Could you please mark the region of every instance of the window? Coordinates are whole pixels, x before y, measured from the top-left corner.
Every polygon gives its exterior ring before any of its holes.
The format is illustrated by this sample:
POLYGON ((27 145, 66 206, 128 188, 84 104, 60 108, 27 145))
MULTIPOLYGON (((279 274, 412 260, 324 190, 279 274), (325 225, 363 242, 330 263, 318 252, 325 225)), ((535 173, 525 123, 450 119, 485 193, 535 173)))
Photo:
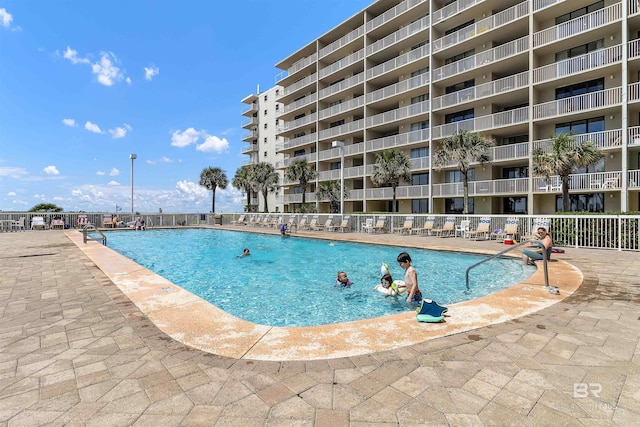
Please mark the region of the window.
POLYGON ((268 111, 266 108, 264 111, 264 112, 265 117, 268 113, 268 111))
POLYGON ((474 111, 473 109, 464 110, 464 111, 448 114, 445 117, 445 123, 452 123, 460 121, 474 118, 474 111))
POLYGON ((268 97, 267 95, 264 95, 264 101, 267 101, 268 97))
POLYGON ((600 39, 600 40, 574 47, 573 48, 558 52, 555 54, 555 58, 556 62, 566 59, 571 58, 589 53, 604 48, 604 39, 600 39))
POLYGON ((429 100, 429 94, 423 94, 411 98, 411 104, 415 104, 429 100))
POLYGON ((267 123, 264 123, 264 129, 267 129, 268 125, 267 123))
MULTIPOLYGON (((570 212, 604 212, 604 193, 596 193, 592 194, 570 194, 570 212)), ((561 212, 563 208, 562 196, 556 196, 556 210, 561 212)))
POLYGON ((504 197, 503 200, 503 214, 527 214, 527 197, 504 197))
POLYGON ((337 161, 339 162, 334 162, 330 163, 329 168, 331 170, 339 170, 341 167, 341 162, 337 161))
POLYGON ((502 138, 502 144, 500 145, 509 145, 513 144, 524 143, 529 141, 529 139, 528 135, 518 135, 516 136, 506 137, 502 138))
POLYGON ((345 122, 345 120, 343 119, 333 122, 331 122, 329 126, 331 128, 339 126, 344 124, 345 122))
POLYGON ((266 136, 263 140, 263 141, 266 145, 267 142, 267 140, 266 136))
MULTIPOLYGON (((445 213, 450 214, 460 214, 463 212, 464 198, 446 198, 445 201, 445 213)), ((474 198, 469 196, 468 201, 468 206, 469 214, 474 214, 474 198)))
POLYGON ((277 104, 276 103, 275 110, 278 111, 279 111, 279 106, 281 105, 277 104))
POLYGON ((604 116, 580 120, 556 124, 556 134, 565 133, 571 133, 575 135, 586 134, 584 133, 600 132, 605 130, 604 116))
POLYGON ((556 25, 560 24, 587 14, 604 8, 604 1, 599 1, 590 5, 556 17, 555 22, 556 25))
POLYGON ((445 30, 445 35, 448 35, 460 30, 464 28, 474 24, 476 22, 473 20, 471 20, 448 30, 446 32, 445 30))
POLYGON ((305 149, 300 149, 302 150, 298 150, 294 151, 294 157, 303 156, 304 156, 306 152, 305 149))
POLYGON ((419 158, 428 157, 429 155, 429 148, 427 147, 421 147, 423 148, 419 148, 411 149, 410 154, 410 158, 419 158))
POLYGON ((421 122, 412 123, 410 128, 412 132, 413 131, 420 130, 429 128, 429 121, 419 121, 421 122))
POLYGON ((476 50, 472 49, 470 50, 462 53, 446 59, 445 61, 445 65, 450 64, 452 63, 463 59, 474 55, 476 50))
POLYGON ((294 120, 301 119, 299 118, 305 117, 305 113, 304 113, 294 116, 294 120))
POLYGON ((268 155, 267 151, 264 151, 263 157, 265 157, 265 159, 268 155))
POLYGON ((411 73, 411 77, 414 77, 419 75, 424 74, 429 72, 429 68, 427 67, 425 68, 424 68, 414 71, 411 73))
POLYGON ((279 119, 276 119, 275 121, 275 125, 278 126, 279 124, 279 119))
POLYGON ((330 107, 341 104, 344 101, 341 99, 339 99, 334 101, 329 104, 330 107))
POLYGON ((521 167, 511 167, 502 169, 502 178, 506 179, 525 178, 529 176, 528 166, 521 167))
POLYGON ((604 90, 604 78, 599 78, 601 79, 597 79, 585 82, 578 83, 556 89, 556 100, 562 99, 583 94, 595 92, 604 90))
POLYGON ((412 177, 412 185, 428 185, 429 183, 429 174, 427 173, 422 173, 418 174, 413 174, 412 177))
MULTIPOLYGON (((279 95, 279 89, 275 89, 277 90, 275 92, 276 96, 279 95)), ((276 107, 277 109, 277 106, 276 107)))
POLYGON ((412 199, 411 202, 412 209, 412 213, 428 213, 429 210, 428 199, 412 199))
MULTIPOLYGON (((450 171, 445 171, 445 182, 447 183, 451 183, 462 182, 462 175, 460 171, 458 170, 452 170, 450 171)), ((470 169, 468 172, 468 178, 470 182, 475 180, 475 173, 474 169, 470 169)))
POLYGON ((475 81, 476 80, 473 79, 469 80, 452 85, 445 88, 445 93, 448 94, 460 91, 461 90, 475 86, 475 81))

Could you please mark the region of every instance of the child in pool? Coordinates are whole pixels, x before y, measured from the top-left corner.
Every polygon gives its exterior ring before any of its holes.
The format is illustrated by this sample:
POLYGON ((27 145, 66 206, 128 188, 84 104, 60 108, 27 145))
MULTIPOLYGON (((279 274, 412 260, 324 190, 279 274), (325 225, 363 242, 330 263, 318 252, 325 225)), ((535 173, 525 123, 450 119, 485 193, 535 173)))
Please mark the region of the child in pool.
POLYGON ((394 281, 390 274, 384 274, 381 279, 381 283, 375 286, 374 289, 384 294, 391 296, 391 295, 398 296, 406 293, 407 289, 404 281, 394 281))
POLYGON ((405 283, 408 290, 408 293, 406 301, 409 302, 419 302, 422 300, 422 296, 421 292, 418 287, 418 282, 417 273, 415 269, 411 264, 411 259, 410 255, 406 252, 402 252, 397 256, 397 261, 402 268, 405 269, 405 283))
POLYGON ((337 286, 341 286, 345 287, 350 286, 353 284, 349 279, 345 271, 340 271, 337 273, 336 284, 337 286))

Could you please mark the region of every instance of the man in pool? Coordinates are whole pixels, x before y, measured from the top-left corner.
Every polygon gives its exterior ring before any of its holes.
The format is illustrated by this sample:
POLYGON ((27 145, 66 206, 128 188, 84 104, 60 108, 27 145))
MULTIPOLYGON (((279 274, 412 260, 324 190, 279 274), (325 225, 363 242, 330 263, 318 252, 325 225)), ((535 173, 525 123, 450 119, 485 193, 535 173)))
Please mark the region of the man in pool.
POLYGON ((406 252, 402 252, 397 256, 397 261, 402 268, 405 269, 405 284, 408 291, 406 302, 419 302, 422 300, 422 296, 421 292, 418 287, 418 282, 417 273, 415 269, 411 264, 411 259, 410 255, 406 252))
POLYGON ((242 258, 240 257, 245 257, 250 255, 250 250, 248 248, 244 248, 243 252, 242 254, 237 256, 237 257, 242 258))

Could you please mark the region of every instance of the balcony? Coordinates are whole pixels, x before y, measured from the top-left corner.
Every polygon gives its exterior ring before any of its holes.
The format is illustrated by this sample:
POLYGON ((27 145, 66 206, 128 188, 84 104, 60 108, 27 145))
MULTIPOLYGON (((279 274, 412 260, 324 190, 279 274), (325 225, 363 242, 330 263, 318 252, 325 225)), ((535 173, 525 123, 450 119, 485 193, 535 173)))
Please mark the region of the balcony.
POLYGON ((403 14, 417 5, 427 0, 406 0, 401 3, 379 15, 374 18, 366 23, 366 31, 368 32, 381 26, 403 14))
POLYGON ((247 131, 242 134, 242 140, 246 142, 250 142, 257 139, 258 137, 258 131, 254 129, 247 131))
MULTIPOLYGON (((286 194, 282 196, 283 203, 287 204, 292 203, 302 203, 302 194, 300 193, 298 194, 286 194)), ((305 196, 305 202, 309 203, 310 202, 316 202, 316 197, 315 193, 309 192, 307 192, 305 196)))
POLYGON ((411 166, 411 170, 424 170, 429 169, 430 159, 430 157, 426 156, 428 157, 411 158, 410 160, 411 166))
POLYGON ((378 77, 395 70, 398 70, 412 63, 424 58, 428 58, 430 50, 429 45, 427 44, 392 59, 383 63, 366 70, 367 80, 378 77))
MULTIPOLYGON (((468 183, 469 196, 473 197, 511 195, 524 195, 528 193, 528 178, 515 178, 513 179, 505 179, 478 181, 473 181, 468 183)), ((433 184, 433 197, 462 197, 464 193, 464 187, 462 182, 455 182, 455 183, 433 184)))
MULTIPOLYGON (((344 167, 344 178, 347 179, 356 178, 360 178, 364 177, 364 166, 359 166, 355 167, 344 167)), ((319 177, 319 181, 338 180, 340 179, 340 169, 331 170, 320 172, 318 176, 319 177)))
POLYGON ((356 52, 337 61, 326 67, 321 69, 318 74, 318 78, 322 79, 347 67, 354 64, 358 63, 364 59, 364 48, 356 52))
POLYGON ((367 56, 370 56, 406 39, 413 35, 426 30, 429 28, 429 17, 428 16, 413 22, 409 25, 401 28, 397 31, 379 40, 368 46, 367 45, 366 52, 367 56))
MULTIPOLYGON (((603 172, 576 174, 569 175, 569 192, 590 192, 617 191, 621 189, 621 183, 622 173, 618 171, 603 172)), ((558 175, 549 177, 551 182, 558 183, 554 186, 549 186, 544 177, 533 177, 533 190, 535 193, 556 192, 561 192, 560 178, 558 175)))
MULTIPOLYGON (((590 133, 573 135, 573 141, 576 146, 586 141, 590 141, 596 144, 597 147, 604 150, 608 149, 617 148, 619 149, 622 143, 622 129, 610 130, 590 133)), ((545 152, 551 152, 553 139, 534 140, 532 145, 533 149, 540 149, 545 152)))
POLYGON ((619 20, 622 18, 622 7, 621 3, 616 3, 602 9, 595 11, 561 24, 546 29, 533 34, 533 47, 538 48, 560 40, 572 37, 578 34, 585 33, 619 20))
POLYGON ((299 128, 310 124, 315 122, 317 118, 317 113, 312 113, 312 114, 305 116, 293 121, 285 121, 282 125, 278 126, 277 131, 278 133, 289 132, 299 128))
POLYGON ((493 162, 506 161, 518 160, 527 159, 529 154, 529 145, 528 141, 523 143, 519 143, 499 146, 492 147, 490 157, 493 162))
POLYGON ((622 102, 622 87, 616 87, 609 89, 585 94, 545 103, 539 104, 533 106, 533 119, 537 120, 550 118, 610 107, 619 106, 622 102))
POLYGON ((639 14, 640 14, 640 2, 639 4, 637 0, 628 0, 628 12, 629 16, 633 16, 639 14))
POLYGON ((640 170, 630 170, 632 171, 628 171, 628 189, 632 189, 636 190, 640 189, 640 170))
POLYGON ((317 153, 310 153, 305 155, 299 156, 290 157, 285 159, 281 161, 277 161, 275 165, 276 169, 284 169, 289 167, 293 162, 298 160, 305 159, 310 163, 315 163, 317 157, 317 153))
POLYGON ((356 109, 361 108, 364 104, 364 96, 360 96, 351 100, 333 106, 322 110, 319 113, 319 119, 321 120, 356 109))
POLYGON ((311 85, 316 83, 317 79, 317 73, 314 73, 296 82, 289 86, 282 89, 277 99, 280 100, 286 97, 290 96, 299 91, 311 85))
MULTIPOLYGON (((330 148, 332 149, 324 150, 320 151, 318 157, 319 161, 334 160, 340 158, 340 148, 330 148)), ((344 157, 352 156, 364 153, 364 143, 355 143, 357 144, 344 145, 344 157)))
POLYGON ((622 46, 618 45, 598 50, 587 54, 553 63, 533 70, 533 74, 534 84, 537 84, 555 79, 580 73, 590 69, 594 69, 621 62, 622 56, 622 46))
POLYGON ((256 143, 247 143, 249 144, 244 144, 243 148, 241 152, 243 154, 249 154, 253 152, 257 152, 258 150, 258 144, 256 143))
POLYGON ((494 63, 519 54, 524 53, 529 49, 529 36, 526 36, 485 51, 433 70, 433 74, 434 82, 449 78, 461 73, 489 64, 494 63))
POLYGON ((429 129, 422 129, 404 133, 397 135, 371 140, 365 142, 367 152, 377 151, 406 146, 412 144, 422 144, 429 141, 430 131, 429 129))
POLYGON ((259 120, 255 117, 249 117, 251 118, 244 119, 241 123, 241 127, 244 128, 250 128, 259 124, 258 121, 259 120))
POLYGON ((364 72, 362 72, 339 82, 329 86, 319 91, 319 98, 324 99, 330 96, 358 85, 364 83, 364 72))
POLYGON ((364 26, 361 26, 342 37, 319 50, 318 57, 321 59, 330 54, 345 46, 364 35, 365 30, 364 26))
POLYGON ((432 18, 434 25, 448 18, 458 14, 465 10, 470 8, 477 4, 484 2, 486 0, 458 0, 444 7, 433 12, 432 18))
POLYGON ((371 104, 375 102, 383 101, 416 89, 428 85, 430 77, 428 72, 419 75, 382 88, 366 94, 367 104, 371 104))
POLYGON ((433 52, 436 53, 443 50, 477 36, 486 32, 502 26, 507 25, 528 15, 529 11, 529 2, 527 1, 504 10, 488 17, 480 20, 475 23, 443 37, 439 39, 434 40, 433 45, 433 52))
POLYGON ((526 87, 529 85, 528 72, 524 72, 510 76, 497 80, 481 84, 477 86, 465 89, 432 99, 434 111, 445 108, 455 106, 478 99, 480 99, 515 90, 526 87))
POLYGON ((299 137, 290 139, 283 144, 275 146, 277 152, 291 149, 307 145, 311 143, 315 143, 317 135, 315 132, 310 134, 299 137))
POLYGON ((475 132, 484 130, 488 130, 527 122, 529 116, 528 107, 524 107, 516 109, 501 112, 472 119, 465 120, 432 127, 432 139, 446 138, 461 130, 471 131, 475 132))
POLYGON ((319 135, 319 140, 333 139, 337 137, 342 136, 361 131, 364 129, 364 119, 360 119, 342 125, 320 131, 318 135, 319 135))
POLYGON ((533 11, 536 12, 557 3, 565 1, 566 0, 533 0, 533 11))
POLYGON ((251 102, 246 109, 242 111, 242 115, 248 115, 258 111, 258 106, 256 102, 251 102))
MULTIPOLYGON (((396 199, 404 199, 425 198, 429 198, 429 185, 415 185, 410 186, 400 186, 396 188, 396 199)), ((379 188, 365 189, 364 194, 367 200, 393 200, 393 189, 390 187, 381 187, 379 188)))
POLYGON ((395 109, 369 117, 367 117, 366 122, 367 128, 385 125, 401 120, 416 116, 428 114, 430 106, 429 100, 395 109))
POLYGON ((640 39, 636 39, 634 40, 630 40, 627 44, 627 48, 628 60, 630 60, 635 59, 640 57, 640 39))
POLYGON ((640 126, 636 126, 634 127, 629 127, 628 130, 628 145, 631 146, 640 146, 640 126))
POLYGON ((636 102, 640 101, 640 82, 635 82, 637 83, 632 83, 628 85, 628 99, 629 103, 636 102))
POLYGON ((317 99, 317 93, 313 93, 302 98, 298 100, 286 105, 283 107, 281 115, 295 111, 313 103, 315 103, 317 99))

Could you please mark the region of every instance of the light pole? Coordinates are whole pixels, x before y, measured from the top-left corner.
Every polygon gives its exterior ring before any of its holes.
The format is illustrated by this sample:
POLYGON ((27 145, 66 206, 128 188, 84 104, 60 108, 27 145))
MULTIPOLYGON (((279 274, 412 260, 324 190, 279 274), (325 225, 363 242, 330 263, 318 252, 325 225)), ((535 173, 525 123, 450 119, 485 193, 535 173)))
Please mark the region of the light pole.
POLYGON ((340 141, 332 141, 332 148, 338 147, 340 150, 341 161, 340 170, 340 214, 343 215, 344 207, 344 149, 344 142, 340 141))
POLYGON ((134 213, 134 161, 137 157, 137 155, 135 154, 130 154, 131 164, 131 210, 132 216, 134 213))

